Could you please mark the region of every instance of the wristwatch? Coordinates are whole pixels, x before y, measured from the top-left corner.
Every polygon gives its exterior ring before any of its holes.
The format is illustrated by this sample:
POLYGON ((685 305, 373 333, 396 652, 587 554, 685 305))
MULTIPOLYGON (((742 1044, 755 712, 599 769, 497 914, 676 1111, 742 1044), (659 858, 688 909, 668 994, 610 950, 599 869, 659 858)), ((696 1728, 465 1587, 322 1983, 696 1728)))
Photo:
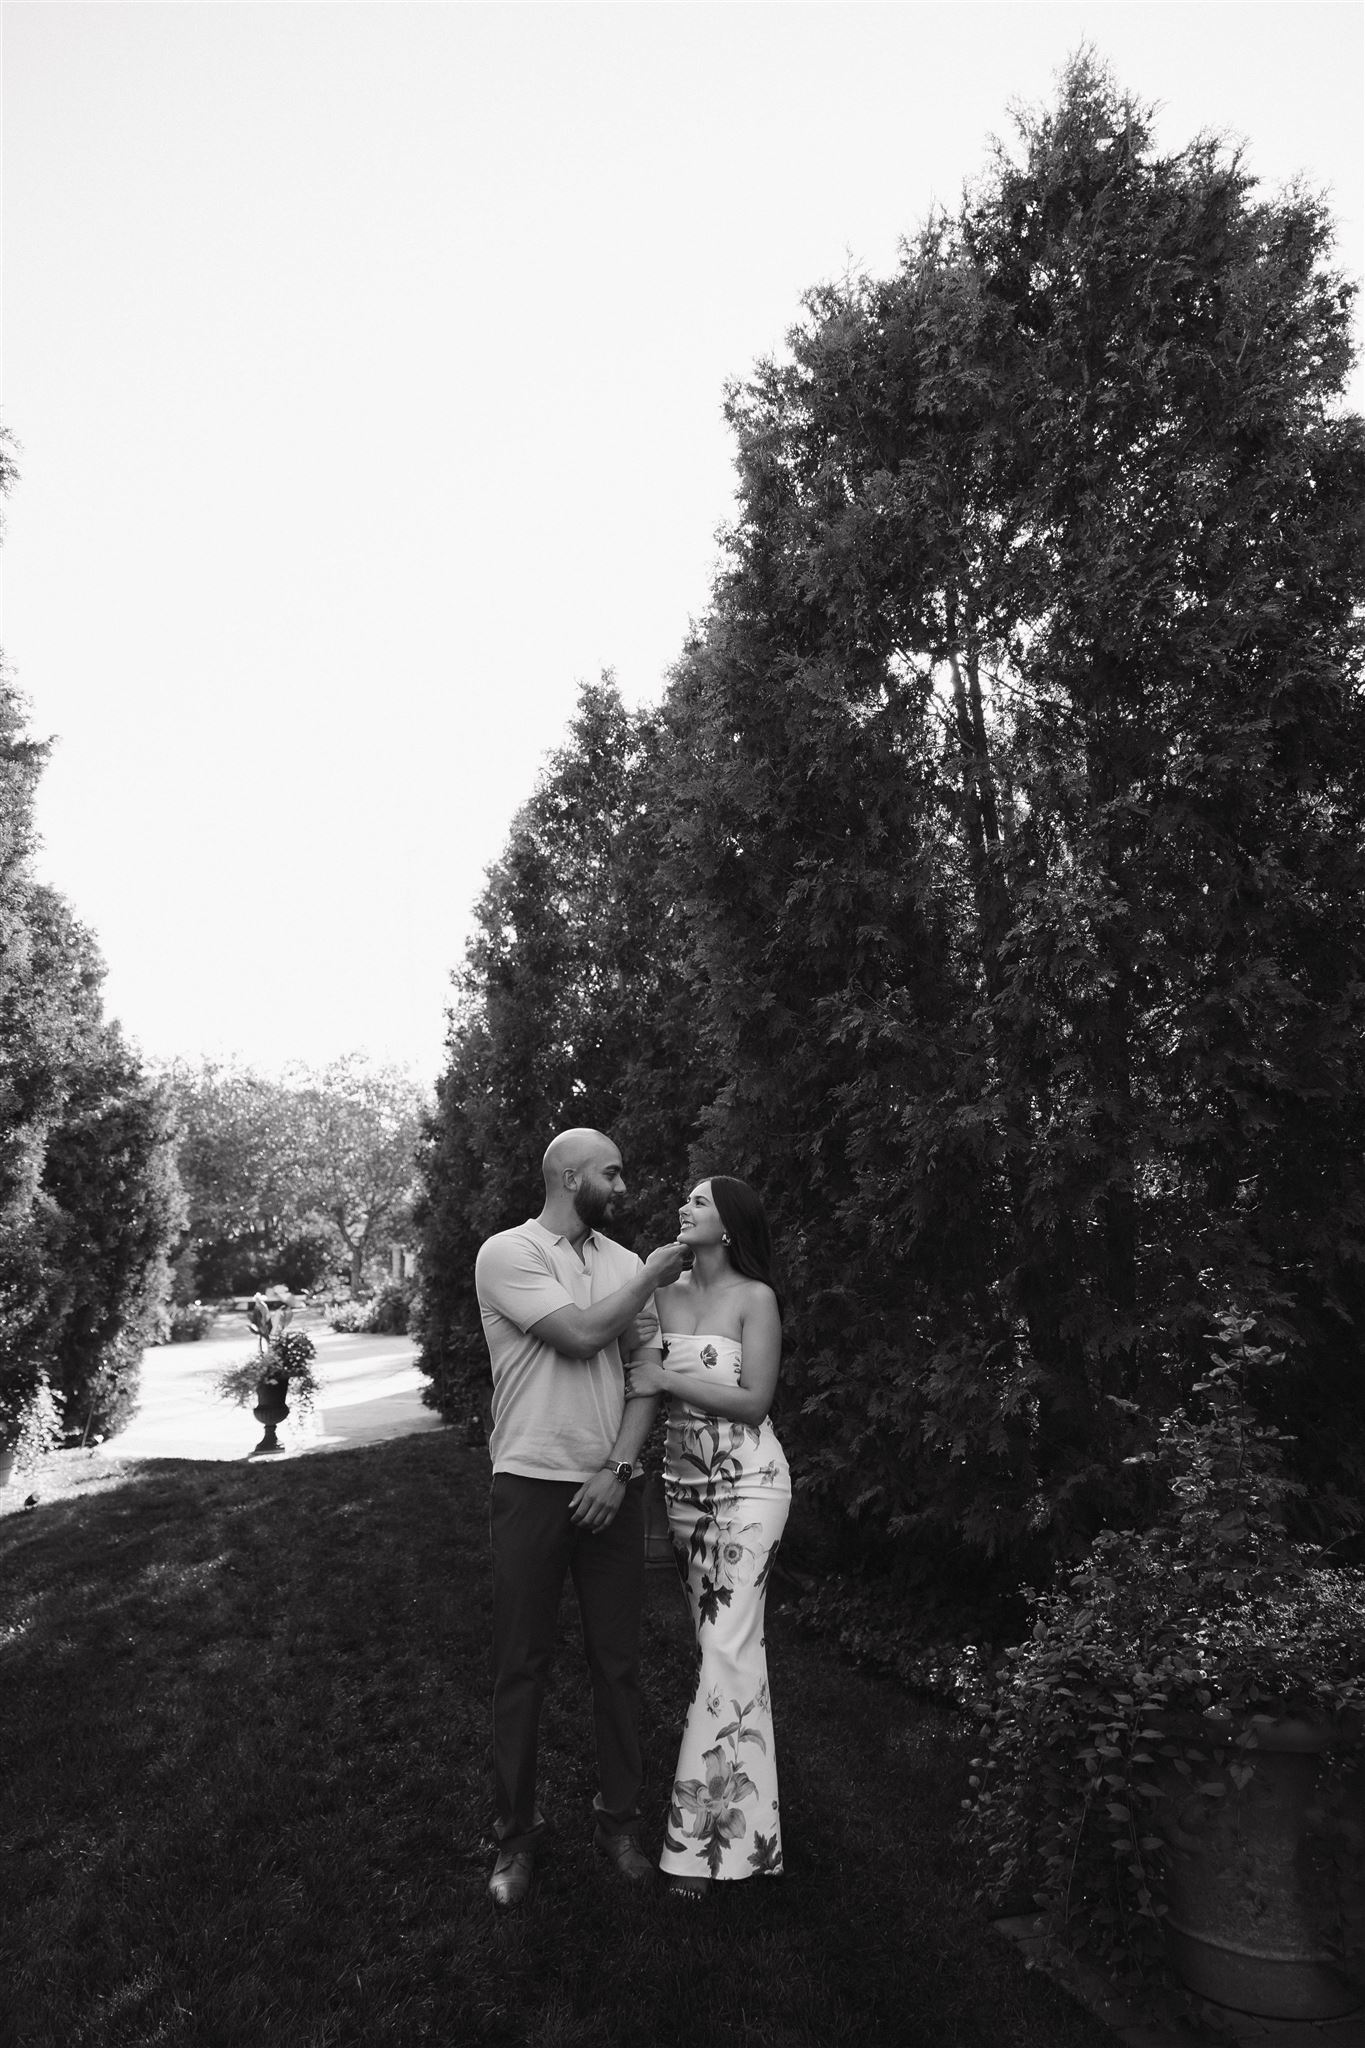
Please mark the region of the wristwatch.
POLYGON ((607 1461, 601 1468, 611 1472, 618 1482, 625 1484, 629 1482, 632 1475, 632 1465, 628 1462, 615 1462, 607 1461))

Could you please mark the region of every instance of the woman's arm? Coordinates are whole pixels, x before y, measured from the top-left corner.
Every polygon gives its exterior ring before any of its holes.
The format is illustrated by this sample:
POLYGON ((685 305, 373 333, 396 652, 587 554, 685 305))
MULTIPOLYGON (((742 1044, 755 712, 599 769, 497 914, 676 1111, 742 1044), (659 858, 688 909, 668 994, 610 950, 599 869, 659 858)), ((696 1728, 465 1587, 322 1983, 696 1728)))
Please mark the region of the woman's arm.
POLYGON ((646 1366, 628 1375, 627 1388, 630 1399, 661 1392, 683 1400, 700 1410, 756 1428, 768 1415, 778 1379, 781 1344, 781 1324, 774 1295, 766 1286, 758 1286, 746 1303, 741 1319, 741 1371, 738 1385, 719 1380, 716 1376, 690 1367, 646 1366))

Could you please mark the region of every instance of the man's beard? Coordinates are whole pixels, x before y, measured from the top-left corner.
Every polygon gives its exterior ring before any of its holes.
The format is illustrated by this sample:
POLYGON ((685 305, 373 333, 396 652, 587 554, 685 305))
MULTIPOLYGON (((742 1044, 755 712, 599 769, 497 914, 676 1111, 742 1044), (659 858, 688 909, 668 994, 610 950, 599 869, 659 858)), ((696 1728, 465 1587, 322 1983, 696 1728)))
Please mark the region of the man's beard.
POLYGON ((600 1187, 580 1186, 573 1192, 573 1204, 576 1214, 589 1230, 597 1229, 609 1219, 617 1198, 612 1191, 600 1187))

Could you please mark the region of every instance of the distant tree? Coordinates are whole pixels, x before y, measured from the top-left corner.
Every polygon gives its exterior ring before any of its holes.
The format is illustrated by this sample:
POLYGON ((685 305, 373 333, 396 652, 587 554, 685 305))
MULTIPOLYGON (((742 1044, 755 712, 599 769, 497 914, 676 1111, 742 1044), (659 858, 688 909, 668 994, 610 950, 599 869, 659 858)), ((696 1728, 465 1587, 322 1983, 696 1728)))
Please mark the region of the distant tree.
POLYGON ((47 1276, 44 1307, 53 1385, 62 1403, 69 1431, 106 1436, 127 1421, 135 1404, 142 1351, 157 1338, 169 1286, 168 1254, 183 1224, 186 1203, 175 1165, 175 1123, 168 1094, 146 1078, 113 1024, 101 1024, 71 1074, 61 1117, 49 1132, 40 1190, 39 1228, 47 1276))
POLYGON ((608 678, 584 689, 565 745, 551 756, 534 794, 517 815, 502 859, 490 870, 452 1008, 447 1063, 427 1132, 418 1214, 422 1235, 422 1359, 436 1405, 455 1413, 467 1406, 470 1380, 481 1381, 487 1364, 473 1285, 473 1260, 482 1239, 540 1209, 540 1155, 556 1130, 583 1123, 610 1131, 622 1148, 631 1200, 621 1230, 642 1246, 675 1234, 676 1208, 706 1087, 706 1052, 689 985, 683 912, 663 873, 669 737, 657 714, 627 712, 608 678))
POLYGON ((312 1287, 344 1260, 353 1292, 362 1287, 368 1262, 404 1227, 416 1180, 415 1153, 424 1101, 420 1088, 400 1071, 370 1065, 356 1054, 316 1071, 298 1063, 277 1079, 232 1063, 175 1061, 165 1075, 177 1101, 181 1132, 178 1164, 189 1195, 190 1262, 196 1288, 205 1294, 239 1291, 274 1281, 312 1287))
MULTIPOLYGON (((30 866, 34 838, 33 796, 48 750, 27 735, 22 701, 8 676, 0 672, 0 1427, 12 1434, 18 1419, 36 1398, 49 1361, 44 1313, 46 1268, 34 1219, 49 1130, 61 1103, 61 1073, 71 1028, 58 994, 45 979, 33 914, 36 889, 30 866)), ((14 474, 8 441, 0 437, 0 489, 8 487, 14 474)))
POLYGON ((383 1246, 409 1228, 417 1178, 416 1154, 426 1102, 421 1088, 398 1068, 368 1065, 359 1055, 335 1061, 294 1088, 293 1122, 297 1132, 298 1198, 302 1221, 324 1223, 345 1251, 352 1295, 360 1293, 368 1263, 383 1246))
MULTIPOLYGON (((10 678, 0 670, 0 1431, 54 1390, 66 1431, 113 1428, 132 1406, 141 1351, 166 1292, 166 1252, 176 1227, 179 1202, 162 1104, 101 1007, 102 966, 96 947, 62 899, 32 876, 33 799, 49 748, 28 735, 25 707, 10 678)), ((0 493, 14 480, 12 446, 0 432, 0 493)))
MULTIPOLYGON (((34 792, 49 749, 27 736, 22 700, 6 675, 0 673, 0 1184, 0 1216, 13 1222, 24 1217, 41 1173, 44 1131, 60 1100, 60 1073, 74 1026, 63 996, 67 990, 66 963, 43 950, 41 929, 35 926, 35 908, 45 900, 31 873, 34 792)), ((0 479, 5 460, 0 442, 0 479)))
POLYGON ((188 1200, 185 1286, 195 1295, 212 1297, 256 1288, 278 1277, 285 1250, 300 1228, 301 1188, 296 1102, 281 1082, 233 1063, 207 1059, 195 1062, 182 1059, 169 1063, 162 1075, 175 1101, 180 1130, 178 1165, 188 1200))
POLYGON ((135 1399, 142 1346, 151 1338, 168 1286, 167 1254, 182 1212, 166 1106, 101 1010, 102 967, 94 942, 57 894, 33 881, 30 867, 32 795, 46 752, 24 735, 22 706, 9 685, 0 679, 0 1095, 6 1111, 0 1143, 0 1409, 12 1416, 46 1384, 54 1389, 67 1432, 105 1434, 126 1418, 135 1399))

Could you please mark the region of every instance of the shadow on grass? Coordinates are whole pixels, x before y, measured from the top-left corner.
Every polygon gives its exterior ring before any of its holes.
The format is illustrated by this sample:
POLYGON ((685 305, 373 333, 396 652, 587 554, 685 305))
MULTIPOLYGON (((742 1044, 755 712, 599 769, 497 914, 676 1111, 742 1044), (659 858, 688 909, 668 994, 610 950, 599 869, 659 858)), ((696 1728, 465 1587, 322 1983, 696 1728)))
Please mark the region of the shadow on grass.
MULTIPOLYGON (((554 1831, 528 1907, 499 1920, 486 1902, 488 1795, 487 1457, 441 1434, 275 1465, 147 1463, 110 1489, 0 1522, 0 1742, 11 1786, 0 1842, 9 2009, 21 2048, 326 2047, 332 2044, 688 2044, 716 2036, 741 2048, 920 2043, 926 2048, 1095 2048, 1109 2037, 987 1930, 967 1894, 952 1835, 964 1763, 956 1724, 797 1635, 775 1611, 769 1633, 789 1874, 726 1889, 687 1919, 658 1892, 640 1896, 616 1884, 590 1851, 591 1719, 571 1597, 543 1732, 541 1780, 554 1831)), ((649 1574, 644 1645, 647 1842, 657 1843, 694 1658, 681 1597, 671 1573, 649 1574)))

